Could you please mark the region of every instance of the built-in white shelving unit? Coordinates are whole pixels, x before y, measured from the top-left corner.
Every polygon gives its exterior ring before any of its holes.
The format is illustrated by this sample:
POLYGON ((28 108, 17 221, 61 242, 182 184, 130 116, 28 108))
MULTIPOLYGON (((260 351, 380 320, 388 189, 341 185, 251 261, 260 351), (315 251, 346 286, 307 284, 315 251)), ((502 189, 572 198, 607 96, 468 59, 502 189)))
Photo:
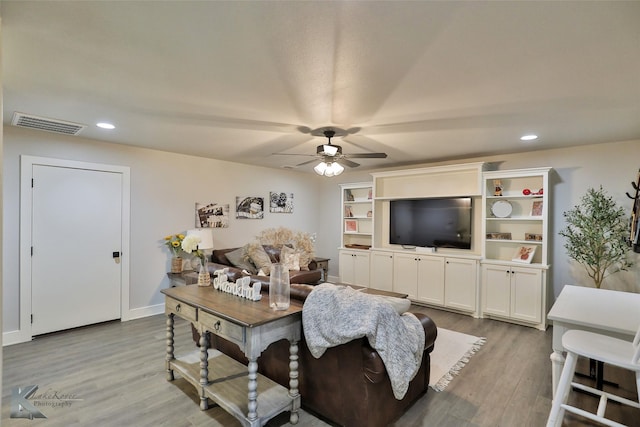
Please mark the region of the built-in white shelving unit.
POLYGON ((547 294, 548 250, 549 244, 548 223, 549 201, 549 176, 550 168, 530 169, 484 172, 484 193, 482 206, 483 246, 483 259, 481 263, 482 277, 482 317, 493 317, 535 327, 542 330, 546 329, 547 294))

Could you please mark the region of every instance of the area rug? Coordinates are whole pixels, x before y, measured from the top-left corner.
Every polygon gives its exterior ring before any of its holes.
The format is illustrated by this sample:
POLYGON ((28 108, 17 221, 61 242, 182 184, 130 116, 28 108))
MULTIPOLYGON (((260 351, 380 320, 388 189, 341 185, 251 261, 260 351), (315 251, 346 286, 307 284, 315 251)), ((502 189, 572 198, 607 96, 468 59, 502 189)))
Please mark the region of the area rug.
POLYGON ((441 328, 438 328, 438 334, 435 343, 434 351, 431 354, 430 377, 430 387, 437 392, 444 390, 447 386, 468 362, 470 357, 477 352, 486 341, 486 338, 477 337, 441 328))

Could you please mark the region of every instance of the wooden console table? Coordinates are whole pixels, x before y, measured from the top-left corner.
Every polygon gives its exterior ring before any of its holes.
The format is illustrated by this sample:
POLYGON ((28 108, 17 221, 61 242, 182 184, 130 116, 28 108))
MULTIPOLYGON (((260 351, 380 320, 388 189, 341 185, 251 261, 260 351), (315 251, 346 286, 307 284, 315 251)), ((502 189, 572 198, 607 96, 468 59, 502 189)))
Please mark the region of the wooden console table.
POLYGON ((167 317, 167 339, 166 360, 167 380, 173 381, 175 370, 197 389, 200 397, 200 409, 207 410, 209 398, 240 421, 243 426, 259 427, 278 414, 287 410, 291 411, 290 422, 295 425, 298 421, 298 410, 300 406, 300 397, 298 389, 298 343, 301 337, 301 322, 302 304, 292 299, 289 310, 275 311, 270 308, 266 294, 260 301, 252 301, 206 287, 189 285, 161 290, 165 295, 165 313, 167 317), (258 369, 257 360, 260 354, 272 343, 285 338, 290 341, 290 380, 288 389, 257 373, 258 369), (198 354, 179 358, 174 357, 174 315, 193 323, 201 335, 198 354), (213 333, 237 344, 249 360, 248 367, 215 350, 208 350, 208 333, 213 333))

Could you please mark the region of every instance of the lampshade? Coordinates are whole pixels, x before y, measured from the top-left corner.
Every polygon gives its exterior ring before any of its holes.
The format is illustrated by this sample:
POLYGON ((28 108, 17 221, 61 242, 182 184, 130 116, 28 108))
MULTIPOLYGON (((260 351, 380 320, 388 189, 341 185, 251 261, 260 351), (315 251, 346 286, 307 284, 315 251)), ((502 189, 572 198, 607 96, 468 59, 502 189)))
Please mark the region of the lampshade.
POLYGON ((187 235, 194 235, 200 237, 200 242, 198 245, 198 249, 203 250, 210 249, 214 249, 212 233, 211 229, 205 228, 199 229, 193 229, 187 231, 187 235))
POLYGON ((314 167, 314 171, 319 175, 324 175, 324 173, 327 168, 327 164, 325 162, 321 162, 316 166, 314 167))
POLYGON ((344 170, 343 166, 336 162, 325 162, 323 161, 314 167, 314 171, 319 175, 323 175, 328 177, 340 175, 344 170))

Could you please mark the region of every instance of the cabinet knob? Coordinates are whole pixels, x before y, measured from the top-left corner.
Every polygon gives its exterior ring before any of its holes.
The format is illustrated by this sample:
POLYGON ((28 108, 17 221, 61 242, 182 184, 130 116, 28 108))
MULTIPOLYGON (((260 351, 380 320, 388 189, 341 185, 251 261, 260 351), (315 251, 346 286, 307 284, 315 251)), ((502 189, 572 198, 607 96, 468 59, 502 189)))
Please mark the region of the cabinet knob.
POLYGON ((175 308, 176 312, 180 312, 181 308, 181 305, 179 304, 177 304, 175 308))
POLYGON ((214 324, 214 327, 215 331, 220 331, 220 327, 221 323, 222 322, 218 321, 214 324))

